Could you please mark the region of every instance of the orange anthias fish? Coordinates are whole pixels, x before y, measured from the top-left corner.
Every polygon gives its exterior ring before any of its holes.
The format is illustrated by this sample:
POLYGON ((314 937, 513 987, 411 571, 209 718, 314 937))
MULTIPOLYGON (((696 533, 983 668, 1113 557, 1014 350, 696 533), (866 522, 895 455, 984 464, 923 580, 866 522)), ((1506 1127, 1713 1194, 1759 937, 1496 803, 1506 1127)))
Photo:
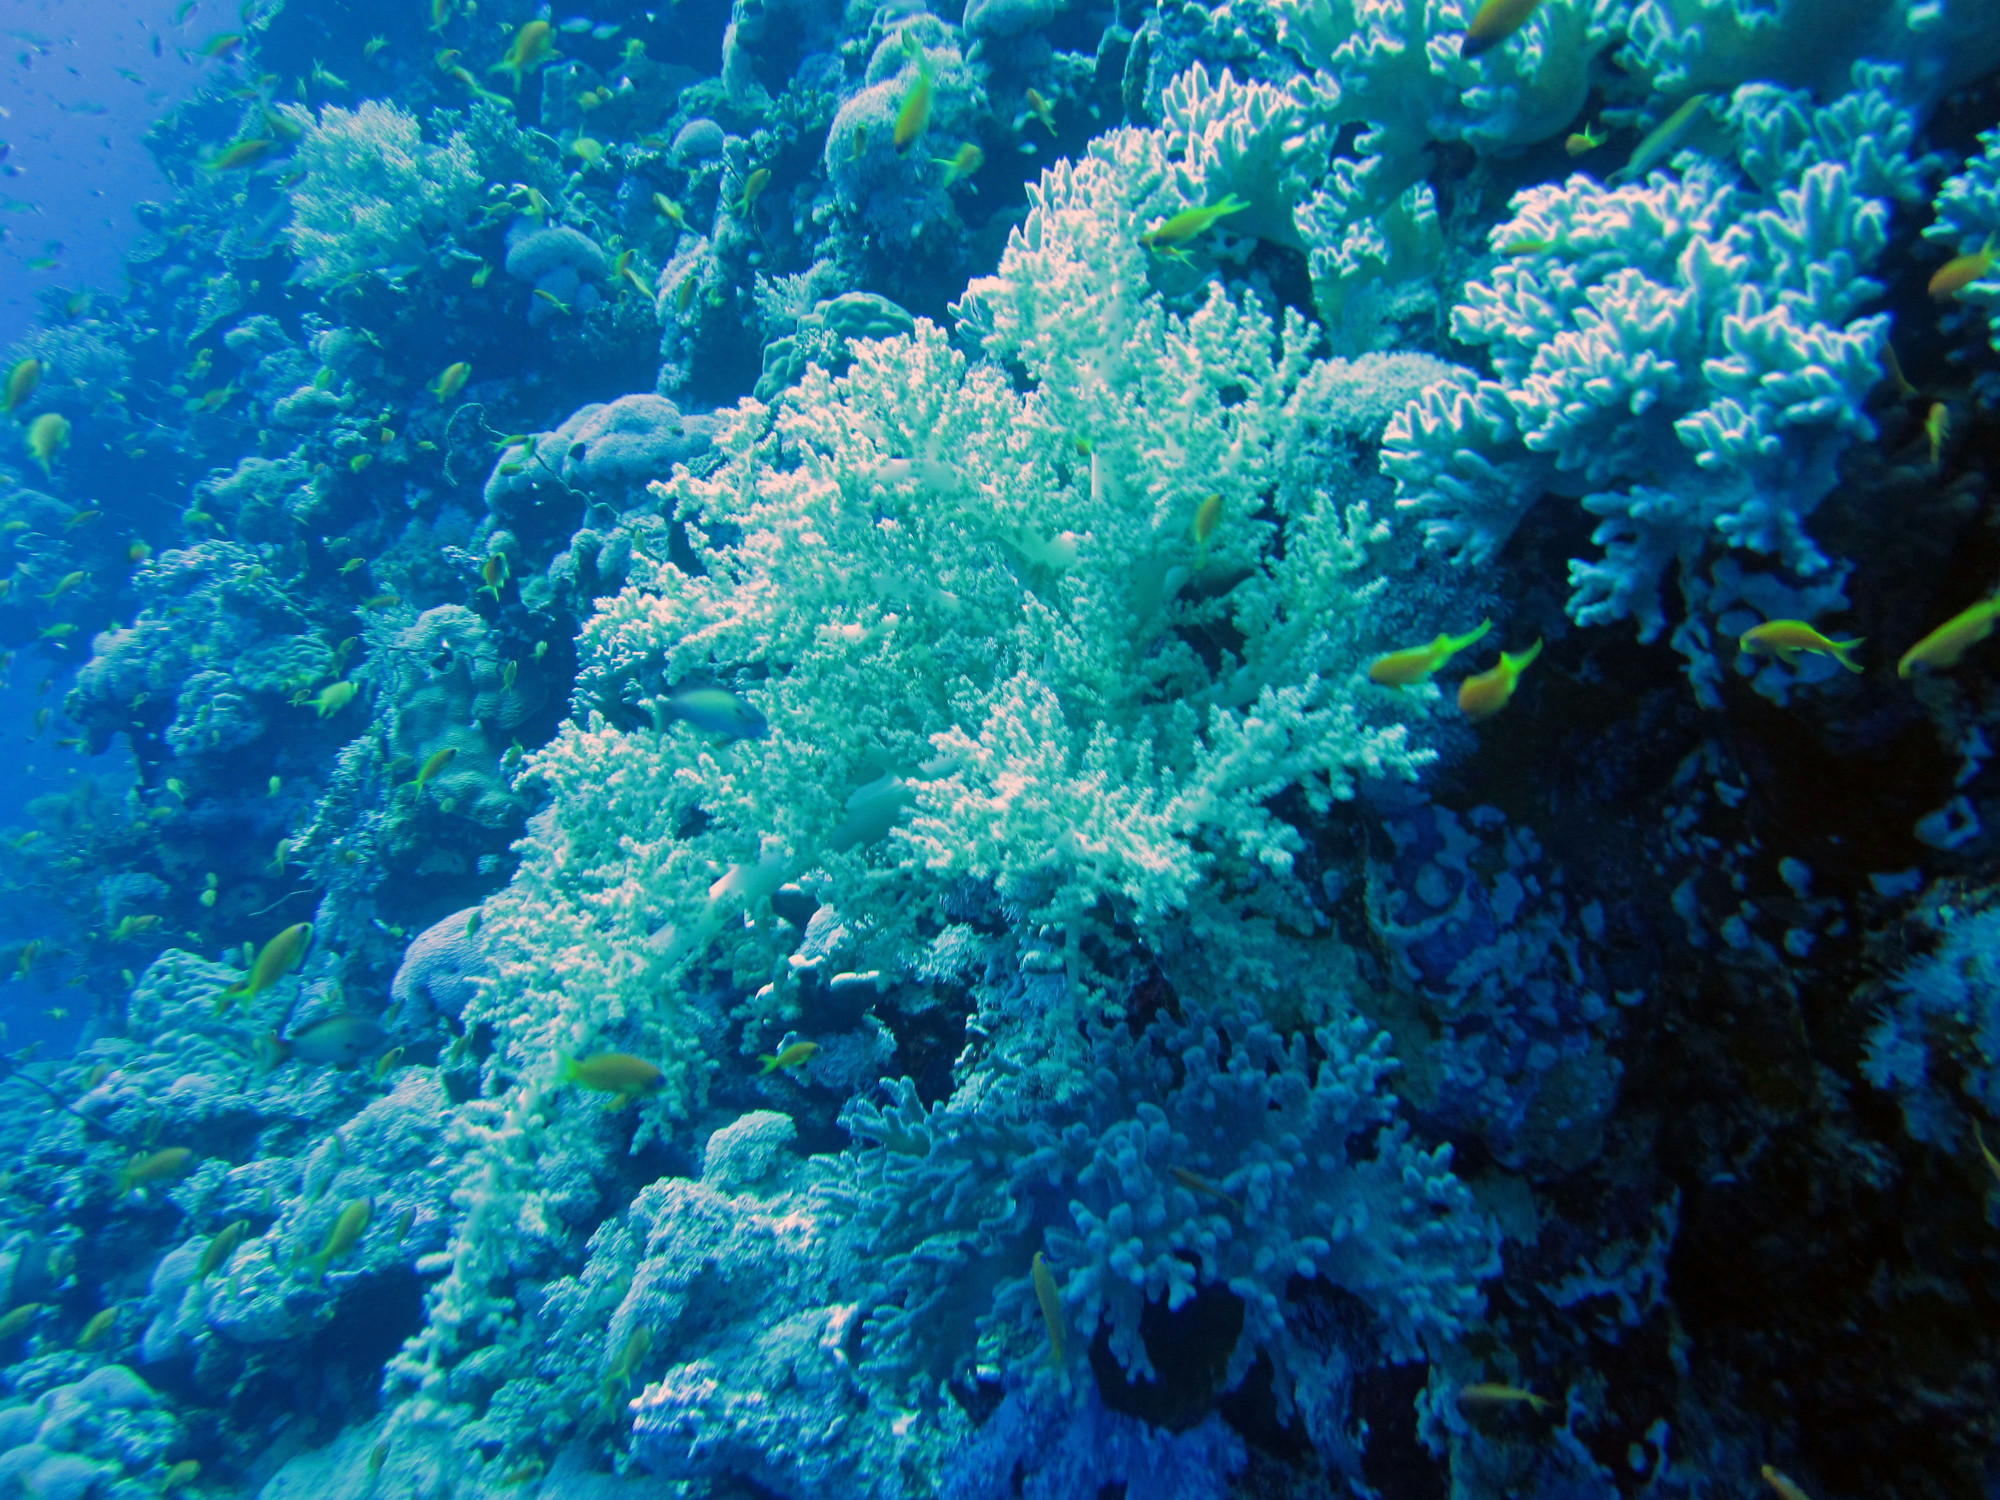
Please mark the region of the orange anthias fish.
POLYGON ((527 72, 532 71, 558 56, 553 44, 554 32, 549 21, 538 19, 527 22, 521 27, 508 51, 499 62, 491 66, 488 71, 512 73, 513 89, 518 92, 527 72))
POLYGON ((1484 0, 1473 16, 1462 38, 1460 56, 1467 58, 1475 57, 1499 45, 1526 23, 1538 6, 1540 0, 1484 0))
POLYGON ((1991 635, 2000 616, 2000 595, 1995 595, 1972 605, 1933 630, 1905 652, 1898 664, 1898 677, 1911 678, 1918 667, 1932 671, 1947 670, 1957 665, 1965 652, 1991 635))
POLYGON ((1852 660, 1850 653, 1862 642, 1860 638, 1844 640, 1830 640, 1804 621, 1781 619, 1766 622, 1744 632, 1739 639, 1739 651, 1771 655, 1787 666, 1796 666, 1799 652, 1812 652, 1830 656, 1849 672, 1860 673, 1864 669, 1852 660))
POLYGON ((1369 680, 1379 685, 1402 688, 1426 681, 1456 654, 1481 640, 1493 626, 1489 618, 1468 634, 1455 637, 1441 633, 1429 644, 1391 652, 1376 659, 1369 669, 1369 680))
POLYGON ((1527 651, 1517 654, 1503 652, 1499 664, 1487 671, 1466 679, 1460 686, 1456 701, 1460 710, 1470 721, 1480 722, 1501 712, 1511 700, 1521 675, 1540 655, 1544 643, 1539 639, 1527 651))
POLYGON ((1990 236, 1979 251, 1958 256, 1950 260, 1935 273, 1928 284, 1929 296, 1940 302, 1951 300, 1973 283, 1986 277, 2000 260, 2000 236, 1990 236))

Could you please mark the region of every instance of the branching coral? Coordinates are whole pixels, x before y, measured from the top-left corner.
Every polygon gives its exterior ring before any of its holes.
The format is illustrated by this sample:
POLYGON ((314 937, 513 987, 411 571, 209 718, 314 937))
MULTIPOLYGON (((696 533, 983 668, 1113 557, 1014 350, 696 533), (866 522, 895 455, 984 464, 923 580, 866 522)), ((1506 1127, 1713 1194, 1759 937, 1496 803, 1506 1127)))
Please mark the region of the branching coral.
POLYGON ((1619 62, 1667 94, 1729 88, 1755 80, 1812 88, 1823 96, 1838 90, 1855 61, 1866 58, 1903 67, 1913 96, 1933 99, 1980 76, 2000 60, 2000 14, 1978 0, 1840 0, 1830 4, 1785 0, 1753 4, 1740 0, 1637 0, 1622 23, 1628 35, 1619 62))
MULTIPOLYGON (((1835 483, 1840 454, 1874 432, 1862 401, 1880 378, 1887 316, 1856 316, 1881 287, 1866 275, 1888 241, 1889 198, 1918 198, 1925 163, 1909 158, 1915 119, 1893 101, 1894 71, 1857 68, 1854 91, 1824 108, 1771 86, 1745 86, 1727 109, 1747 187, 1718 162, 1683 156, 1679 169, 1613 189, 1582 175, 1521 193, 1491 242, 1508 253, 1455 311, 1454 331, 1489 351, 1495 378, 1440 382, 1390 424, 1382 458, 1406 505, 1425 517, 1433 542, 1474 563, 1491 558, 1544 489, 1572 496, 1604 520, 1593 536, 1605 559, 1572 561, 1570 615, 1588 625, 1633 618, 1648 641, 1667 625, 1660 584, 1676 563, 1689 609, 1673 635, 1700 697, 1714 702, 1720 678, 1716 640, 1773 616, 1810 616, 1842 606, 1845 565, 1820 553, 1804 524, 1835 483)), ((1771 697, 1823 668, 1788 669, 1769 658, 1741 665, 1771 697)))
MULTIPOLYGON (((1946 180, 1935 201, 1936 221, 1924 231, 1926 238, 1943 247, 1950 256, 1974 256, 1991 247, 2000 247, 2000 127, 1982 134, 1983 153, 1968 160, 1963 171, 1946 180)), ((1989 264, 1986 272, 1955 294, 1962 302, 1985 310, 1994 347, 2000 350, 2000 321, 1994 321, 1991 309, 2000 304, 2000 270, 1989 264)))
POLYGON ((1910 1136, 1935 1146, 1954 1147, 1963 1144, 1968 1103, 1989 1119, 2000 1114, 2000 907, 1991 907, 1950 921, 1938 952, 1907 967, 1894 981, 1895 1002, 1882 1013, 1870 1033, 1863 1071, 1871 1083, 1898 1096, 1910 1136), (1948 1084, 1954 1078, 1967 1103, 1955 1100, 1948 1084))
POLYGON ((1287 46, 1315 70, 1312 91, 1323 128, 1365 127, 1299 206, 1299 225, 1307 244, 1318 302, 1338 349, 1374 347, 1384 338, 1389 317, 1429 305, 1437 294, 1430 284, 1445 246, 1429 175, 1435 144, 1459 141, 1483 154, 1519 149, 1568 128, 1584 105, 1595 57, 1615 40, 1616 7, 1607 0, 1549 0, 1505 47, 1470 59, 1461 55, 1458 38, 1475 7, 1460 0, 1269 0, 1287 46))
POLYGON ((869 1146, 850 1155, 829 1194, 844 1204, 858 1264, 880 1269, 864 1345, 866 1367, 880 1380, 945 1379, 980 1341, 1031 1360, 1046 1348, 1026 1262, 1043 1245, 1060 1286, 1064 1317, 1082 1343, 1099 1334, 1132 1379, 1156 1378, 1140 1321, 1149 1302, 1177 1311, 1203 1288, 1225 1288, 1244 1304, 1243 1329, 1221 1378, 1233 1384, 1262 1352, 1274 1362, 1282 1411, 1298 1400, 1312 1429, 1339 1430, 1345 1362, 1406 1361, 1458 1332, 1479 1307, 1478 1281, 1495 1269, 1493 1232, 1449 1169, 1450 1149, 1423 1150, 1394 1122, 1387 1038, 1352 1015, 1288 1042, 1246 1008, 1223 1004, 1156 1020, 1136 1038, 1121 1025, 1097 1030, 1085 1069, 1093 1085, 1068 1103, 1039 1102, 999 1089, 925 1110, 906 1081, 891 1091, 889 1106, 853 1105, 846 1123, 869 1146), (1366 1332, 1332 1355, 1300 1337, 1287 1321, 1296 1283, 1320 1280, 1364 1306, 1366 1332))

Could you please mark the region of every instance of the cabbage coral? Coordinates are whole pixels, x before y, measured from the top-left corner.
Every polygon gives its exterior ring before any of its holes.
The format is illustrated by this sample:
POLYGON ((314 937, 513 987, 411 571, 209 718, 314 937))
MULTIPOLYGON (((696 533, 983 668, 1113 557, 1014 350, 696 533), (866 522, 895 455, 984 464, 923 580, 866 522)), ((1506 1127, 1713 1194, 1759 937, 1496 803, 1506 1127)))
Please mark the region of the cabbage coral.
POLYGON ((466 220, 477 206, 483 181, 473 152, 463 136, 455 133, 442 145, 426 144, 417 118, 392 104, 369 100, 353 111, 327 106, 314 124, 293 112, 306 127, 296 158, 303 177, 290 193, 294 215, 286 231, 299 263, 298 280, 324 288, 354 274, 421 260, 431 238, 466 220))
POLYGON ((997 277, 974 285, 964 311, 991 351, 1026 366, 1037 387, 1023 395, 995 363, 970 364, 928 323, 908 338, 858 344, 852 373, 836 381, 815 372, 775 411, 747 402, 725 422, 716 472, 659 486, 688 524, 702 572, 653 565, 586 628, 585 696, 651 703, 668 683, 732 681, 772 722, 770 737, 717 752, 683 727, 616 730, 600 721, 563 737, 541 760, 565 824, 610 824, 648 855, 642 928, 705 936, 756 881, 823 870, 825 891, 844 911, 906 925, 911 901, 963 877, 990 882, 1029 915, 1071 924, 1107 897, 1146 920, 1183 906, 1197 881, 1287 868, 1300 837, 1270 806, 1288 788, 1318 811, 1350 793, 1355 774, 1413 766, 1401 726, 1372 722, 1352 684, 1370 522, 1322 504, 1286 444, 1311 362, 1301 320, 1274 329, 1262 310, 1217 288, 1191 316, 1172 314, 1146 286, 1144 184, 1116 139, 1049 174, 997 277), (1207 546, 1191 531, 1208 495, 1220 495, 1221 518, 1207 546), (625 806, 626 766, 659 768, 630 790, 651 806, 625 806), (707 823, 697 836, 672 838, 698 807, 707 823))

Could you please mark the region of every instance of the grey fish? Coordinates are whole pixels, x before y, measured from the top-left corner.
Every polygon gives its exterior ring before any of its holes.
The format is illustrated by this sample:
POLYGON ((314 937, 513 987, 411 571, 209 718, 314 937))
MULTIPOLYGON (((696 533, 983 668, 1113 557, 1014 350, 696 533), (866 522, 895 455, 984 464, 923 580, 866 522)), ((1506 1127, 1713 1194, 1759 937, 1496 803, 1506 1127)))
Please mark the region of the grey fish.
POLYGON ((270 1036, 268 1045, 278 1063, 292 1057, 307 1063, 351 1065, 368 1053, 377 1050, 387 1038, 383 1030, 373 1019, 350 1013, 338 1013, 318 1020, 286 1037, 270 1036))
POLYGON ((680 719, 705 732, 724 735, 732 739, 759 739, 768 731, 768 722, 763 714, 735 694, 719 687, 685 689, 666 698, 663 706, 668 715, 680 719))

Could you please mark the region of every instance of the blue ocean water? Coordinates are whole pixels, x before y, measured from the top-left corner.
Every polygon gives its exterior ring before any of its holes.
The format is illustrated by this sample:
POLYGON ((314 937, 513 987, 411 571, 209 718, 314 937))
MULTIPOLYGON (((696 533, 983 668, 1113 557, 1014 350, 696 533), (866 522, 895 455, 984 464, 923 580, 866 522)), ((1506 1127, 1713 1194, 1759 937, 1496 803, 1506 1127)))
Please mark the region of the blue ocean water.
POLYGON ((2000 1003, 1994 479, 2000 420, 2000 11, 1988 0, 966 0, 707 0, 552 9, 514 0, 11 0, 0 141, 0 1498, 657 1496, 661 1500, 1962 1496, 2000 1493, 2000 1003))

